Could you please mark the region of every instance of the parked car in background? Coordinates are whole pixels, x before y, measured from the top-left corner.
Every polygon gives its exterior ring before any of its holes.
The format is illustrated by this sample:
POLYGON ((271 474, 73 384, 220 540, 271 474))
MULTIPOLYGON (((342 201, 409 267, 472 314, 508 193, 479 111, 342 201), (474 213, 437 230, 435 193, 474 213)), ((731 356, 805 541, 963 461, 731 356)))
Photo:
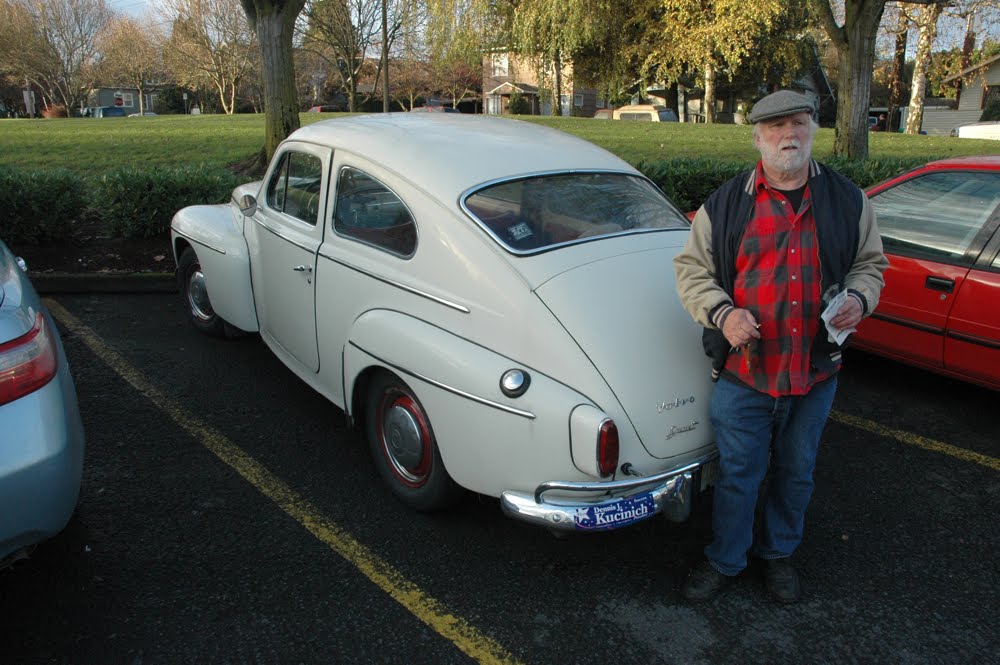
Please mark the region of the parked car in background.
POLYGON ((122 117, 126 117, 127 114, 124 108, 115 106, 103 106, 99 107, 93 107, 90 111, 90 117, 99 118, 122 117))
POLYGON ((508 119, 458 114, 393 113, 346 117, 314 123, 295 132, 279 146, 262 181, 236 188, 229 204, 185 207, 172 219, 171 236, 183 306, 194 327, 217 337, 254 330, 289 369, 326 397, 366 432, 375 467, 398 498, 420 511, 446 507, 466 489, 498 498, 505 514, 554 530, 596 530, 623 527, 659 513, 684 520, 694 496, 714 481, 716 451, 709 417, 710 365, 701 351, 700 331, 680 305, 674 286, 673 260, 690 234, 687 220, 651 181, 625 162, 593 144, 554 129, 508 119))
POLYGON ((678 117, 676 112, 663 106, 645 104, 647 105, 628 105, 614 110, 612 117, 616 120, 627 120, 661 122, 678 122, 678 117))
POLYGON ((952 129, 950 135, 954 137, 1000 140, 1000 121, 986 121, 959 125, 952 129))
POLYGON ((613 119, 613 109, 609 108, 603 109, 597 109, 593 117, 595 119, 601 119, 608 120, 613 119))
POLYGON ((312 113, 341 112, 346 110, 345 106, 338 104, 332 104, 330 105, 318 105, 310 107, 307 112, 312 113))
POLYGON ((40 542, 57 534, 65 527, 75 509, 80 487, 84 449, 84 433, 73 380, 56 325, 26 275, 26 267, 0 240, 0 569, 40 542))
POLYGON ((150 111, 145 111, 142 113, 133 113, 128 115, 128 117, 134 117, 153 116, 157 116, 158 114, 154 112, 150 111))
POLYGON ((861 324, 852 339, 852 346, 1000 391, 1000 273, 1000 211, 1000 155, 938 160, 868 189, 890 265, 885 274, 886 284, 875 312, 861 324))
POLYGON ((427 105, 410 109, 410 112, 420 112, 443 113, 461 113, 458 109, 441 105, 427 105))

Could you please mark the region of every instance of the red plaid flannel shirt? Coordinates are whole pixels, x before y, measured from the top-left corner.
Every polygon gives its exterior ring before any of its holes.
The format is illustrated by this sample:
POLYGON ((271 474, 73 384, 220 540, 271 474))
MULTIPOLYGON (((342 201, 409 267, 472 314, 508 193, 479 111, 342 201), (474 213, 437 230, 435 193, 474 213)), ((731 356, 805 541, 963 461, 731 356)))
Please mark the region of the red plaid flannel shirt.
POLYGON ((749 310, 760 325, 761 338, 750 343, 748 352, 741 349, 730 354, 724 369, 750 387, 776 397, 807 394, 814 384, 831 375, 814 369, 810 363, 810 351, 815 334, 820 333, 821 291, 821 272, 816 230, 808 185, 805 190, 798 212, 793 211, 787 197, 769 186, 758 163, 756 177, 756 197, 753 216, 743 236, 736 260, 737 276, 734 288, 734 306, 749 310))

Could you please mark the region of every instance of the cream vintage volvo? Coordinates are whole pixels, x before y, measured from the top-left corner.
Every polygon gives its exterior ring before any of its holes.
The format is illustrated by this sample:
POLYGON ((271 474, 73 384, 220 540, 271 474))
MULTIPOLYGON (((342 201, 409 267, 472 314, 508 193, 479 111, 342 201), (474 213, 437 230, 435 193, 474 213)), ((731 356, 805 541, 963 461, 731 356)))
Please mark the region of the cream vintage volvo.
POLYGON ((701 350, 700 331, 679 305, 671 261, 689 236, 686 218, 648 179, 622 160, 584 140, 524 121, 461 115, 401 113, 348 117, 318 122, 298 130, 279 146, 262 181, 236 188, 229 204, 192 206, 178 211, 172 222, 172 242, 185 311, 198 329, 221 337, 254 330, 290 370, 346 413, 351 423, 365 430, 376 469, 398 498, 418 510, 442 509, 468 490, 497 498, 506 515, 559 531, 613 530, 661 513, 673 521, 687 518, 693 498, 711 483, 716 456, 709 417, 710 367, 701 350))

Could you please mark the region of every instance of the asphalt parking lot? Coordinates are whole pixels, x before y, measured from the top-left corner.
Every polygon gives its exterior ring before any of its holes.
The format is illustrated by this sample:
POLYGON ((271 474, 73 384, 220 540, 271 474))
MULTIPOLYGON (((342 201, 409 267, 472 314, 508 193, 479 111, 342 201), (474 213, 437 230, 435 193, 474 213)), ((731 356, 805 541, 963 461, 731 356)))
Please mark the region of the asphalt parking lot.
POLYGON ((679 597, 679 586, 710 535, 707 505, 681 526, 656 519, 620 532, 564 538, 502 517, 497 500, 473 495, 448 514, 417 515, 399 504, 379 482, 361 434, 348 429, 343 414, 285 370, 256 335, 227 341, 202 337, 184 322, 176 295, 79 294, 50 297, 74 372, 89 443, 78 512, 64 533, 0 575, 0 663, 844 663, 993 663, 1000 653, 1000 559, 1000 444, 997 440, 997 394, 855 352, 848 354, 834 413, 825 433, 805 541, 797 554, 805 595, 797 606, 777 606, 768 601, 757 569, 747 571, 732 590, 709 604, 690 606, 679 597))

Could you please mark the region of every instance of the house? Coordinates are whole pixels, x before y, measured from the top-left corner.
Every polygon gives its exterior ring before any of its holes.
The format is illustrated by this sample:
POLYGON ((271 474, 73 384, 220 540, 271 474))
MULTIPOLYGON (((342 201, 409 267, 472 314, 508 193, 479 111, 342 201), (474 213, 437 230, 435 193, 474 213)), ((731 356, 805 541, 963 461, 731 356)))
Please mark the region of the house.
MULTIPOLYGON (((85 106, 91 108, 109 106, 120 106, 129 114, 139 112, 139 89, 130 87, 100 87, 92 89, 88 95, 85 106)), ((159 88, 150 87, 143 90, 143 111, 152 111, 159 88)))
POLYGON ((961 124, 979 121, 985 108, 991 103, 1000 102, 1000 54, 968 68, 957 74, 944 79, 941 84, 958 84, 958 101, 957 108, 942 108, 925 104, 923 120, 921 129, 929 135, 949 135, 951 130, 961 124))
MULTIPOLYGON (((483 107, 485 114, 500 115, 507 112, 512 98, 518 95, 528 102, 531 115, 553 116, 552 102, 555 86, 555 70, 550 64, 540 72, 537 66, 510 53, 496 52, 486 54, 483 59, 483 107)), ((596 110, 607 106, 598 96, 597 89, 574 85, 572 63, 563 63, 561 77, 561 110, 563 116, 593 117, 596 110)))

